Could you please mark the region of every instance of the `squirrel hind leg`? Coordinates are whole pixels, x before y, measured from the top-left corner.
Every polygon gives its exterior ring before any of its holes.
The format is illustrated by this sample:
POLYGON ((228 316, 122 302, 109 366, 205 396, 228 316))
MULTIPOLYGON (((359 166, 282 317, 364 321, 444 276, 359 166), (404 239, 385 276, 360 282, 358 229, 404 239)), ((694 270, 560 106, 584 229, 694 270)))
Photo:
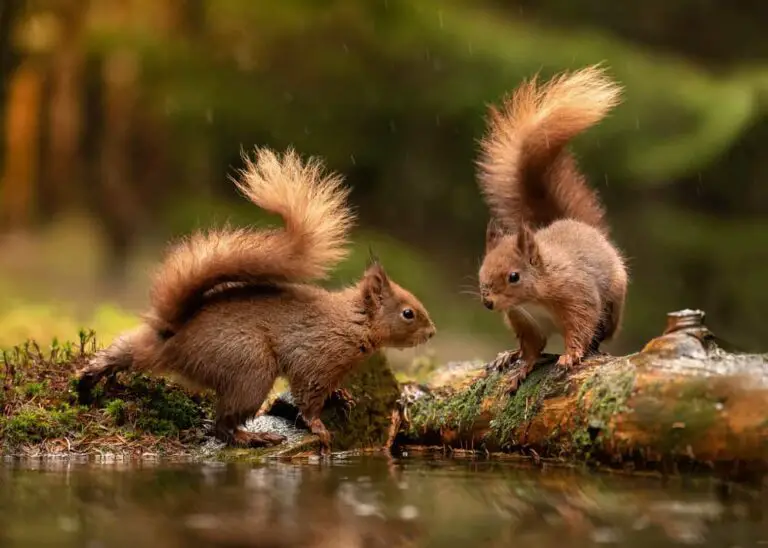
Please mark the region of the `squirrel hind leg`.
POLYGON ((272 360, 262 359, 245 373, 229 379, 226 390, 219 390, 216 414, 215 433, 217 438, 230 445, 253 447, 258 446, 278 444, 286 440, 285 436, 264 432, 249 432, 241 428, 248 419, 256 415, 267 396, 278 374, 277 364, 272 360))
POLYGON ((608 328, 607 326, 608 320, 602 318, 599 322, 585 354, 585 357, 591 357, 605 354, 600 349, 601 344, 608 338, 608 328))
POLYGON ((624 301, 624 297, 622 293, 618 298, 607 303, 603 313, 587 350, 586 357, 606 354, 600 350, 601 344, 606 341, 612 339, 619 329, 622 317, 624 301))
POLYGON ((288 439, 284 436, 268 432, 250 432, 241 428, 241 425, 258 411, 258 409, 252 412, 248 412, 229 414, 217 414, 215 426, 215 437, 228 445, 243 447, 258 447, 278 445, 288 439))

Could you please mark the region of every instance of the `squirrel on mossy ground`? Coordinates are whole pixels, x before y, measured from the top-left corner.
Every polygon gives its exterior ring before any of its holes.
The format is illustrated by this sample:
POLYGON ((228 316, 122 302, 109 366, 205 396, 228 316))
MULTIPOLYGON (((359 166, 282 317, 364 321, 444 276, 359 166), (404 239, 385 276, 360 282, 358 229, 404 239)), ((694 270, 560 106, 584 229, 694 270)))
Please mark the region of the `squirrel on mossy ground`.
POLYGON ((512 390, 528 375, 546 346, 547 337, 556 332, 563 334, 565 350, 556 363, 568 369, 586 356, 598 352, 600 344, 616 335, 621 323, 628 281, 627 269, 621 254, 609 240, 603 209, 595 191, 588 186, 567 146, 573 137, 597 123, 620 101, 621 88, 607 77, 603 68, 597 65, 569 73, 562 73, 541 86, 535 78, 521 84, 499 109, 491 106, 487 133, 481 142, 478 179, 482 192, 492 214, 486 233, 486 252, 479 273, 480 296, 486 308, 503 312, 507 324, 514 330, 519 342, 519 350, 501 353, 493 363, 502 369, 521 361, 513 381, 512 390))
POLYGON ((379 261, 373 260, 356 285, 333 291, 307 283, 325 277, 332 267, 348 255, 348 234, 355 217, 346 204, 349 191, 338 174, 326 172, 320 160, 311 158, 305 162, 291 149, 280 155, 265 147, 256 151, 255 161, 248 158, 236 186, 252 203, 282 217, 285 225, 282 229, 223 229, 196 233, 172 247, 156 275, 151 290, 151 306, 141 326, 118 337, 111 346, 97 354, 79 376, 78 389, 82 402, 89 401, 91 389, 102 377, 127 369, 176 373, 202 387, 215 390, 218 398, 214 434, 226 443, 243 446, 274 445, 286 440, 283 436, 267 433, 250 433, 239 427, 257 413, 278 375, 286 375, 304 422, 320 438, 324 452, 330 448, 330 435, 319 416, 327 397, 339 389, 344 374, 382 347, 408 348, 427 342, 437 331, 426 309, 416 297, 390 279, 379 261))

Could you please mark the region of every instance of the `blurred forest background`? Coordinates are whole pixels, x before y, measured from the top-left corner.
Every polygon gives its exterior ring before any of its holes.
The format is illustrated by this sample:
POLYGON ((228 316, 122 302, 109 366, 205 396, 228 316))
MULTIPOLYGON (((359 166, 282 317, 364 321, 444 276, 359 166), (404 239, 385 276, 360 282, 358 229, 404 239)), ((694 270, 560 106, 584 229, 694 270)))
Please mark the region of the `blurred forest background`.
POLYGON ((654 0, 619 2, 600 0, 0 0, 0 347, 27 338, 72 337, 80 324, 96 328, 105 342, 133 322, 146 303, 149 270, 169 238, 215 222, 258 223, 265 219, 236 194, 228 178, 241 165, 240 152, 256 145, 295 146, 303 154, 319 155, 348 178, 361 219, 357 253, 339 272, 335 283, 352 281, 361 271, 370 242, 395 279, 412 289, 428 305, 441 331, 432 346, 441 360, 489 356, 515 344, 499 318, 462 290, 473 289, 487 217, 474 180, 474 161, 487 107, 525 78, 603 61, 626 88, 625 101, 607 121, 578 140, 574 149, 606 204, 617 241, 629 257, 632 279, 625 329, 612 350, 632 351, 663 328, 665 312, 683 307, 702 307, 719 336, 745 350, 765 350, 768 266, 768 116, 768 43, 765 4, 756 0, 654 0))

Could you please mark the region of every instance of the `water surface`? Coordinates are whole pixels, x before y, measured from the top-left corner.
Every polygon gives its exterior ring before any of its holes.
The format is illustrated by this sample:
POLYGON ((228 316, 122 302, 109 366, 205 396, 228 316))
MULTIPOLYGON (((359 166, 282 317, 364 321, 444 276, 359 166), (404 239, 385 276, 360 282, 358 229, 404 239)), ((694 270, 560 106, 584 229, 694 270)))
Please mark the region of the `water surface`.
POLYGON ((667 546, 742 547, 768 546, 768 497, 759 488, 722 489, 709 480, 663 482, 655 478, 632 478, 554 468, 542 469, 497 462, 458 460, 427 461, 419 459, 392 460, 381 457, 357 457, 330 463, 302 464, 274 463, 262 465, 224 464, 82 464, 46 461, 6 462, 0 466, 0 546, 169 547, 184 546, 299 547, 502 546, 573 547, 603 545, 659 548, 667 546))

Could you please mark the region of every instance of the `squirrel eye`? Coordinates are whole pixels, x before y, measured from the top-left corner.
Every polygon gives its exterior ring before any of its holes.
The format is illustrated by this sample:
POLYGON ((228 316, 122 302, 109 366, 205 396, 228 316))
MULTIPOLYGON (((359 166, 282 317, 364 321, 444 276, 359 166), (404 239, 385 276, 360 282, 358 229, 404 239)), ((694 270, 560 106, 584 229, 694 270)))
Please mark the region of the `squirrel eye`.
POLYGON ((413 320, 415 316, 414 312, 411 308, 406 308, 401 313, 403 318, 407 320, 413 320))
POLYGON ((520 280, 520 274, 517 272, 510 272, 508 276, 508 282, 511 284, 515 284, 519 282, 520 280))

